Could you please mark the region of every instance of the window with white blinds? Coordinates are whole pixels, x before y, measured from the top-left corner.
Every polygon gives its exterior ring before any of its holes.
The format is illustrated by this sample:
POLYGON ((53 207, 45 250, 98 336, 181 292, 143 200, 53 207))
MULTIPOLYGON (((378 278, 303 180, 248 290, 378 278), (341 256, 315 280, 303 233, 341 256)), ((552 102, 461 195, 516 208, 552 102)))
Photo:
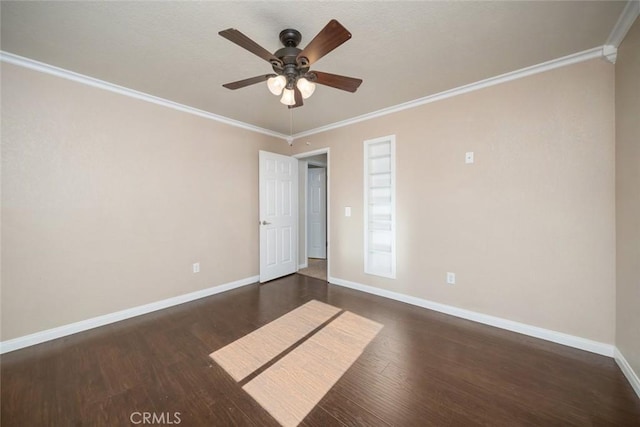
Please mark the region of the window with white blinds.
POLYGON ((365 228, 364 234, 365 248, 365 273, 392 278, 396 277, 395 223, 395 135, 364 141, 364 188, 365 216, 364 220, 365 228))

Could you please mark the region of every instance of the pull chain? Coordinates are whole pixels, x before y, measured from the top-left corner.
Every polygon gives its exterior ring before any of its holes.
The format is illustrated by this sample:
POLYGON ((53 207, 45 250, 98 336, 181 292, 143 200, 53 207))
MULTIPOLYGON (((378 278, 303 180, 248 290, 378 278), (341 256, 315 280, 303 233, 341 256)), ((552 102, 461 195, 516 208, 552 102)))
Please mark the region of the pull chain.
POLYGON ((293 118, 292 113, 293 115, 293 109, 291 108, 289 108, 290 122, 290 129, 289 136, 287 139, 287 141, 290 147, 292 152, 293 139, 292 135, 293 125, 293 118))

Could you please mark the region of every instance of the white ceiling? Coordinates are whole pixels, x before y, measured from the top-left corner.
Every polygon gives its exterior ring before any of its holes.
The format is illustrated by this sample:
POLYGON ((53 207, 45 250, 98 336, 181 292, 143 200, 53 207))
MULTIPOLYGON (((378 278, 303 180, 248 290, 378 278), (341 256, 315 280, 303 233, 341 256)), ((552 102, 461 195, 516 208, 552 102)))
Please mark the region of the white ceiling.
POLYGON ((485 1, 463 2, 286 2, 272 1, 250 2, 1 2, 1 46, 2 50, 277 132, 290 134, 290 112, 262 83, 234 91, 223 88, 221 84, 271 72, 271 65, 218 35, 218 31, 235 27, 271 52, 280 48, 278 34, 284 28, 294 28, 302 32, 301 48, 331 19, 336 18, 354 35, 350 40, 314 64, 311 69, 361 78, 365 81, 355 94, 320 85, 302 108, 293 109, 293 134, 306 131, 494 76, 603 45, 625 6, 625 1, 545 1, 525 2, 485 1))

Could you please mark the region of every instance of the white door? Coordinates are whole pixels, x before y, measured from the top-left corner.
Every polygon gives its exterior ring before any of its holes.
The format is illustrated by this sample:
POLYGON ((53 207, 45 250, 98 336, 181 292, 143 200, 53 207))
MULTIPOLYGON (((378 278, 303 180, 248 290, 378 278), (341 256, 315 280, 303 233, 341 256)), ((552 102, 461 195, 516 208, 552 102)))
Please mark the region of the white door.
POLYGON ((326 259, 326 167, 308 168, 307 224, 307 234, 308 238, 307 247, 307 251, 308 257, 326 259))
POLYGON ((290 157, 263 151, 259 151, 259 191, 260 233, 260 283, 265 282, 297 271, 297 241, 298 177, 297 173, 298 160, 290 157))

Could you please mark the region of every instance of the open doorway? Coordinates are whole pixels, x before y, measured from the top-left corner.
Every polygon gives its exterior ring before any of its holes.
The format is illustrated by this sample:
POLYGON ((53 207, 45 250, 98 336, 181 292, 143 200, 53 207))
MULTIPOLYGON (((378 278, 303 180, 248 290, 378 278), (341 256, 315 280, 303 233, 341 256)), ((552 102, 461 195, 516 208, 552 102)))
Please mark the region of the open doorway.
POLYGON ((327 281, 329 269, 329 196, 329 159, 328 148, 312 152, 300 154, 294 157, 299 159, 299 244, 299 258, 298 273, 307 276, 327 281))

